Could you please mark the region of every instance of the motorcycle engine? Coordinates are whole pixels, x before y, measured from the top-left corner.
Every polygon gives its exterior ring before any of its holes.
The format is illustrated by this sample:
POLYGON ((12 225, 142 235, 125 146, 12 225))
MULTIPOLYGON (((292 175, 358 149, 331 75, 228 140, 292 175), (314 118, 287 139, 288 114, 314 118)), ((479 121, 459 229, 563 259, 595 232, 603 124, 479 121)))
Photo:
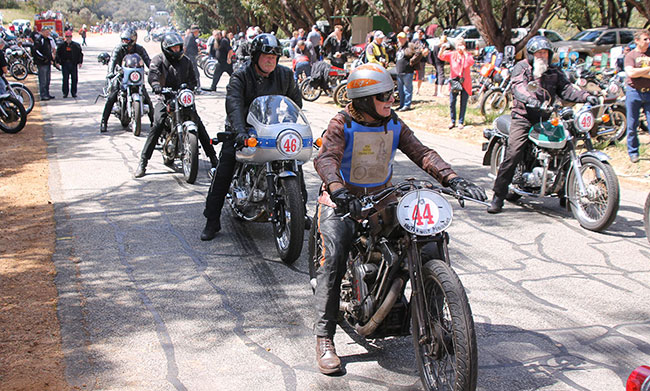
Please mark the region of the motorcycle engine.
POLYGON ((377 264, 369 263, 363 264, 358 259, 352 269, 353 275, 352 287, 353 287, 353 301, 355 316, 360 323, 366 323, 370 318, 374 312, 374 298, 369 293, 368 284, 372 285, 375 281, 377 276, 378 268, 377 264))

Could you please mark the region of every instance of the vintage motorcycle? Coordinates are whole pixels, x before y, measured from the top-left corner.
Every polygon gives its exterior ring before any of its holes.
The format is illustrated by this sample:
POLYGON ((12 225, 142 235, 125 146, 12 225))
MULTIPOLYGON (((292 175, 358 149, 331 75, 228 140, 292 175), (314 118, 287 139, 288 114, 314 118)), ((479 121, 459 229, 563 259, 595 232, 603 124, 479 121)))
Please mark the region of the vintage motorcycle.
MULTIPOLYGON (((452 223, 453 208, 441 194, 452 196, 463 206, 466 198, 448 189, 439 187, 428 181, 408 180, 360 198, 362 218, 354 218, 357 227, 347 262, 347 269, 341 283, 340 312, 356 333, 368 339, 412 335, 420 377, 425 390, 476 390, 478 363, 476 337, 471 310, 464 287, 451 265, 448 249, 449 235, 446 231, 452 223)), ((317 221, 317 211, 309 236, 309 265, 310 283, 315 291, 317 284, 316 274, 323 261, 323 249, 317 221)), ((352 218, 349 213, 341 218, 352 218)))
POLYGON ((144 91, 145 87, 144 82, 144 63, 141 57, 137 54, 129 54, 124 57, 123 65, 118 72, 121 76, 120 91, 118 94, 117 104, 114 108, 117 116, 124 127, 129 127, 135 136, 139 136, 141 132, 142 120, 142 115, 150 109, 144 102, 144 91))
POLYGON ((303 99, 311 102, 317 100, 323 92, 328 96, 332 96, 336 88, 343 80, 347 79, 349 72, 345 69, 330 65, 330 68, 327 80, 323 82, 315 80, 310 77, 305 78, 300 84, 299 86, 303 99))
POLYGON ((32 91, 28 87, 21 83, 17 82, 9 82, 4 75, 2 77, 7 87, 7 93, 9 94, 17 100, 22 104, 27 115, 33 110, 35 100, 32 91))
MULTIPOLYGON (((276 248, 283 262, 292 265, 300 255, 303 243, 305 224, 305 203, 304 182, 301 166, 311 158, 313 138, 309 123, 299 107, 287 96, 269 95, 256 98, 250 106, 246 122, 253 127, 249 131, 250 138, 246 142, 236 153, 236 164, 233 178, 227 198, 230 206, 237 217, 245 221, 264 222, 272 222, 276 248)), ((235 132, 221 132, 212 143, 216 143, 233 139, 235 132)))
POLYGON ((19 100, 10 93, 0 95, 0 130, 6 133, 18 133, 24 128, 27 118, 27 114, 23 105, 19 100))
MULTIPOLYGON (((587 104, 577 111, 559 104, 552 105, 547 101, 542 104, 541 111, 559 116, 552 116, 550 120, 537 123, 531 127, 528 138, 531 142, 526 145, 522 161, 518 164, 506 200, 515 201, 524 195, 536 197, 559 196, 561 205, 569 208, 582 227, 597 232, 604 230, 614 221, 619 207, 619 184, 616 174, 608 161, 609 157, 604 153, 594 149, 590 133, 595 124, 593 108, 587 104), (578 155, 577 148, 580 140, 585 151, 578 155)), ((496 178, 498 170, 504 158, 508 141, 511 116, 506 114, 494 120, 494 128, 484 130, 484 137, 489 141, 483 144, 484 157, 483 165, 490 166, 490 176, 496 178)), ((532 81, 528 86, 529 91, 543 90, 546 97, 551 95, 532 81)))
POLYGON ((168 115, 166 117, 161 135, 161 139, 163 140, 161 152, 163 156, 164 165, 174 168, 175 159, 181 159, 184 178, 187 183, 194 183, 198 174, 199 157, 198 142, 198 127, 194 121, 196 115, 195 98, 193 91, 188 88, 186 84, 182 84, 179 90, 175 90, 171 88, 163 88, 162 92, 166 105, 168 115))

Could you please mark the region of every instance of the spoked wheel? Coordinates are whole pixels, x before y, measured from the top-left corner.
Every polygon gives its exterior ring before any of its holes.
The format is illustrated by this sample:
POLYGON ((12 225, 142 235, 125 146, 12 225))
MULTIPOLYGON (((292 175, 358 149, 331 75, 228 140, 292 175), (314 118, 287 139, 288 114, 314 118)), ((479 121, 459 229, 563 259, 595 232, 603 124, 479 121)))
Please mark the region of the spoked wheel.
POLYGON ((16 62, 10 66, 10 74, 17 80, 23 80, 27 77, 28 73, 27 67, 22 63, 20 62, 16 62))
POLYGON ((476 389, 478 362, 475 330, 471 311, 465 291, 458 277, 451 267, 442 261, 433 259, 422 266, 424 291, 423 296, 426 308, 424 309, 425 333, 421 333, 415 309, 412 313, 412 329, 417 363, 424 389, 429 390, 472 391, 476 389))
POLYGON ((31 112, 34 106, 35 99, 33 94, 29 88, 25 86, 21 83, 8 83, 17 96, 17 98, 23 105, 27 114, 31 112))
POLYGON ((281 258, 284 263, 290 265, 294 263, 301 253, 304 235, 304 231, 305 211, 298 177, 279 178, 277 189, 278 202, 276 210, 277 215, 273 227, 276 247, 281 258))
POLYGON ((123 100, 118 100, 118 104, 120 104, 119 114, 120 116, 120 122, 122 126, 122 127, 127 128, 130 122, 130 118, 128 112, 127 104, 126 102, 126 98, 123 100))
POLYGON ((581 174, 585 186, 586 194, 581 194, 575 170, 571 170, 568 179, 567 194, 571 207, 571 211, 582 227, 597 232, 604 230, 615 220, 619 206, 619 185, 617 177, 613 169, 609 164, 591 156, 583 156, 581 160, 581 174))
POLYGON ((322 92, 320 88, 316 88, 311 85, 311 79, 307 78, 300 84, 300 88, 303 99, 311 102, 317 100, 320 96, 322 92))
POLYGON ((204 65, 203 70, 204 68, 204 73, 208 78, 212 79, 216 68, 217 62, 217 61, 212 60, 214 61, 209 61, 204 65))
POLYGON ((509 105, 509 99, 508 95, 501 90, 497 89, 493 89, 484 94, 481 101, 480 106, 481 112, 483 116, 487 119, 491 116, 496 117, 504 113, 509 105))
POLYGON ((22 104, 15 98, 11 96, 8 96, 0 101, 0 130, 1 130, 7 133, 17 133, 24 128, 26 121, 27 114, 22 104))
MULTIPOLYGON (((507 145, 501 141, 497 142, 493 148, 492 153, 490 157, 490 171, 492 175, 496 177, 500 166, 505 157, 506 149, 507 145)), ((521 196, 513 191, 509 190, 506 199, 509 201, 513 202, 519 199, 521 196)))
POLYGON ((184 137, 184 147, 182 161, 183 172, 186 182, 192 184, 195 182, 198 172, 198 142, 197 135, 188 131, 184 137))
POLYGON ((614 141, 623 141, 626 136, 627 118, 626 113, 626 109, 623 107, 617 107, 611 110, 610 117, 611 125, 616 129, 615 133, 613 137, 614 141))
POLYGON ((34 61, 30 59, 28 62, 28 66, 27 66, 29 73, 34 74, 38 74, 38 68, 34 61))
POLYGON ((139 101, 134 100, 132 103, 132 111, 131 126, 133 133, 136 137, 140 135, 141 131, 141 106, 139 101))
POLYGON ((650 193, 649 193, 645 203, 644 210, 644 224, 647 237, 647 239, 650 243, 650 193))
POLYGON ((339 106, 344 107, 349 103, 352 101, 348 98, 347 91, 347 82, 343 82, 338 84, 334 90, 333 97, 334 102, 339 106))
POLYGON ((316 276, 318 268, 323 264, 323 251, 321 239, 318 229, 318 212, 316 212, 313 218, 312 225, 310 229, 308 241, 308 260, 310 283, 313 292, 315 292, 316 284, 316 276))

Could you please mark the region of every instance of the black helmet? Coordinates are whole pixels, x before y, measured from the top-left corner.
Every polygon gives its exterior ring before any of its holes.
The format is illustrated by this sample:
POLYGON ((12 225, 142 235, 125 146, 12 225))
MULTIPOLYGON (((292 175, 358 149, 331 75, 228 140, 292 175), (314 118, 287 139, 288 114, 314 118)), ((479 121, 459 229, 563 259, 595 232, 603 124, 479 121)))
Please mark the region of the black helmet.
POLYGON ((272 54, 278 57, 278 61, 282 53, 282 47, 277 38, 271 34, 265 33, 256 36, 251 43, 251 58, 253 64, 257 64, 260 54, 272 54))
POLYGON ((549 63, 553 54, 553 47, 550 42, 546 37, 542 36, 535 36, 527 42, 526 49, 528 63, 532 65, 534 60, 534 53, 535 53, 541 50, 549 50, 549 63))
POLYGON ((120 38, 122 42, 126 44, 130 47, 134 45, 137 41, 137 31, 134 29, 125 29, 121 34, 120 38))
POLYGON ((106 52, 103 52, 99 54, 97 58, 97 61, 103 65, 107 65, 110 61, 110 54, 106 52))
POLYGON ((167 60, 171 62, 175 62, 179 60, 183 55, 183 40, 179 34, 174 32, 175 33, 166 33, 163 38, 161 42, 161 48, 163 53, 167 60), (180 46, 181 50, 174 52, 171 48, 175 46, 180 46))

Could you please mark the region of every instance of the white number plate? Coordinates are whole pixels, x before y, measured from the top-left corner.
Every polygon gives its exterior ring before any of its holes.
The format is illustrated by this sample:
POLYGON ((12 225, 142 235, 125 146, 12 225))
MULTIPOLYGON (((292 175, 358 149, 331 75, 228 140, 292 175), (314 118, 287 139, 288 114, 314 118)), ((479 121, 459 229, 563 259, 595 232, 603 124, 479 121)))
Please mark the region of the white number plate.
POLYGON ((579 129, 584 132, 591 130, 591 129, 594 125, 594 118, 593 114, 589 111, 585 111, 585 112, 580 113, 577 118, 576 122, 579 129))
POLYGON ((189 90, 181 93, 179 97, 179 100, 182 105, 186 107, 191 106, 194 102, 194 94, 190 91, 189 90))
POLYGON ((453 210, 449 202, 440 195, 432 190, 421 189, 412 191, 403 196, 399 201, 397 213, 399 223, 404 229, 411 233, 422 236, 431 236, 443 231, 448 228, 452 221, 453 217, 453 210))
POLYGON ((293 132, 286 132, 281 135, 278 141, 278 147, 280 151, 286 155, 292 155, 296 154, 300 152, 302 148, 302 139, 297 133, 293 132))

